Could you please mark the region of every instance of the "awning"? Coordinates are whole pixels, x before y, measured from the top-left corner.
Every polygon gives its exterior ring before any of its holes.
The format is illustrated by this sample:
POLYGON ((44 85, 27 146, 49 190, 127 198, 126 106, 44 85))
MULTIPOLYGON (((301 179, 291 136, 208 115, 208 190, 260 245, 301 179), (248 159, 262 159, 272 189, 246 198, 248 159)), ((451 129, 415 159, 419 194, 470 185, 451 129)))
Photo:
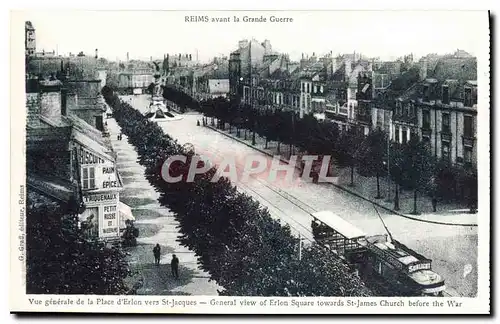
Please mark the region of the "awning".
POLYGON ((125 228, 126 226, 126 220, 130 220, 134 222, 135 218, 132 213, 131 207, 121 202, 119 202, 118 209, 119 209, 120 221, 120 228, 125 228))

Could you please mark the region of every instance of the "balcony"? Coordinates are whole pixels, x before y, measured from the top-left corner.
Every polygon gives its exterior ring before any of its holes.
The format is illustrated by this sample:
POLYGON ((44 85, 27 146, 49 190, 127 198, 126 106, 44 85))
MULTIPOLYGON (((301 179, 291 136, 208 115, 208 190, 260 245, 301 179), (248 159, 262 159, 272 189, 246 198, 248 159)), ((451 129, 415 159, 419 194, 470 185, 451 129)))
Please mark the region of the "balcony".
POLYGON ((422 134, 422 136, 425 136, 430 138, 432 133, 432 131, 430 127, 428 126, 430 125, 426 125, 426 126, 421 128, 422 134))
POLYGON ((450 142, 452 140, 452 136, 451 133, 443 131, 441 133, 441 139, 442 141, 446 141, 450 142))
POLYGON ((415 115, 398 114, 394 114, 393 116, 393 120, 399 122, 405 123, 408 124, 417 125, 418 123, 418 117, 415 115))
POLYGON ((468 146, 473 147, 475 142, 475 138, 473 137, 471 137, 464 135, 462 137, 463 144, 464 146, 468 146))

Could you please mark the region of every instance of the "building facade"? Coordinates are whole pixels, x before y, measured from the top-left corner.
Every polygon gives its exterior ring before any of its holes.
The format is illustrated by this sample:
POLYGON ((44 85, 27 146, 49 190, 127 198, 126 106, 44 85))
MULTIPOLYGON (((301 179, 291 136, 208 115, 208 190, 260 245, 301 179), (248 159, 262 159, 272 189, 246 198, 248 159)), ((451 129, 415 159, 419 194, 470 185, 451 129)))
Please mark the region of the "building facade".
POLYGON ((79 224, 89 239, 98 239, 108 241, 119 241, 125 220, 134 218, 118 199, 123 184, 116 169, 116 157, 105 130, 96 128, 78 116, 74 109, 69 109, 67 86, 59 80, 48 80, 28 79, 26 89, 27 129, 26 147, 27 173, 27 184, 29 189, 63 205, 71 206, 78 215, 79 224))

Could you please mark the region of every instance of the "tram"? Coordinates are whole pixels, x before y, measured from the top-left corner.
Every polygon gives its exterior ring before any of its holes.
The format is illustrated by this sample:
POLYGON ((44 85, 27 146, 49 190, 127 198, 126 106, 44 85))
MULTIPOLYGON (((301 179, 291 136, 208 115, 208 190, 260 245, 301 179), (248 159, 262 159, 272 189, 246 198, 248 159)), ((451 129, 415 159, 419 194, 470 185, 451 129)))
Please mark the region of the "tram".
POLYGON ((432 261, 401 243, 393 239, 391 233, 379 235, 368 236, 361 230, 330 211, 323 211, 311 214, 313 220, 311 225, 315 239, 321 244, 327 247, 335 253, 354 270, 358 273, 367 285, 374 285, 379 288, 383 287, 386 293, 396 292, 403 296, 443 296, 446 287, 444 280, 440 275, 433 271, 431 265, 432 261))

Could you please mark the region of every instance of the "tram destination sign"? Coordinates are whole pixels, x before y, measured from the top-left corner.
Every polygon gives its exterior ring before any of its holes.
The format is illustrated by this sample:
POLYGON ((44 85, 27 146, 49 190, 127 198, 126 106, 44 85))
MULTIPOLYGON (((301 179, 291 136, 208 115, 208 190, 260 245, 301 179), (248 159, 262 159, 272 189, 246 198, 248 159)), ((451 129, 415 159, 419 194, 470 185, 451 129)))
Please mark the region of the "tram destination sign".
POLYGON ((421 270, 430 270, 431 268, 431 261, 422 261, 424 262, 420 262, 408 265, 408 273, 412 273, 421 270))

